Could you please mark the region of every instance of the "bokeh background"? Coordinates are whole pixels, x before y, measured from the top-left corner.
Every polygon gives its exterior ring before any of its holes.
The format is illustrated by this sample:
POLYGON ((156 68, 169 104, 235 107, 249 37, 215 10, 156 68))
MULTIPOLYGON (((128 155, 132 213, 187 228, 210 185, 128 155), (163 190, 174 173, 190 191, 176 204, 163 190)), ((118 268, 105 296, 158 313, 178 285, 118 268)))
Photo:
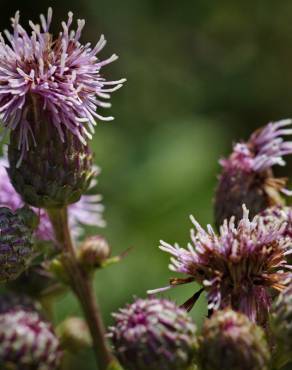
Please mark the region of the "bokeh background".
MULTIPOLYGON (((106 208, 105 215, 108 225, 106 229, 89 229, 89 234, 99 233, 107 237, 115 255, 132 246, 132 251, 123 262, 96 274, 96 288, 106 323, 111 324, 111 312, 131 301, 133 296, 144 296, 147 289, 166 285, 171 274, 168 270, 168 256, 158 249, 159 239, 184 244, 189 240, 189 215, 193 214, 202 224, 213 223, 212 200, 219 170, 218 159, 229 152, 233 141, 247 137, 253 129, 270 121, 292 116, 292 2, 288 0, 277 2, 270 0, 221 1, 191 0, 170 1, 156 0, 74 0, 46 1, 24 0, 2 0, 0 4, 0 30, 9 27, 9 19, 17 9, 21 10, 22 23, 27 24, 28 19, 37 20, 39 14, 50 6, 54 8, 53 32, 58 33, 61 21, 67 17, 68 10, 72 10, 77 18, 86 18, 83 40, 95 43, 103 32, 109 43, 102 53, 103 58, 117 52, 121 59, 106 68, 106 75, 112 78, 126 77, 128 80, 124 88, 112 96, 113 107, 111 112, 116 118, 115 122, 98 124, 92 145, 96 154, 96 163, 102 167, 98 190, 103 195, 106 208)), ((55 308, 55 321, 59 322, 68 315, 80 313, 77 303, 70 294, 60 299, 55 308)), ((89 370, 96 368, 90 351, 86 351, 75 357, 70 368, 89 370)), ((178 288, 167 295, 181 303, 193 294, 195 286, 178 288)), ((205 313, 205 303, 203 297, 192 314, 198 323, 205 313)))

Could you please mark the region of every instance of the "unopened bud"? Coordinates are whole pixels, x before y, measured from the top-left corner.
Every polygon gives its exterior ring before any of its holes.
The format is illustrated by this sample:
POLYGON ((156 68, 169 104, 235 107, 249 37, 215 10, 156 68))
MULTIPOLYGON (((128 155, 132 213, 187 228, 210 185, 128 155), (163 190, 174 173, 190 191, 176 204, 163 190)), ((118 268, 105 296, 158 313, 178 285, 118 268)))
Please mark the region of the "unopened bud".
POLYGON ((70 317, 61 323, 57 329, 57 332, 60 338, 63 348, 64 348, 70 351, 77 351, 86 348, 90 347, 92 344, 91 336, 88 327, 86 323, 82 318, 76 317, 70 317))
POLYGON ((80 263, 84 265, 84 266, 99 267, 101 266, 103 262, 109 258, 111 253, 111 249, 106 239, 98 235, 96 236, 92 236, 87 238, 79 248, 79 259, 80 263))

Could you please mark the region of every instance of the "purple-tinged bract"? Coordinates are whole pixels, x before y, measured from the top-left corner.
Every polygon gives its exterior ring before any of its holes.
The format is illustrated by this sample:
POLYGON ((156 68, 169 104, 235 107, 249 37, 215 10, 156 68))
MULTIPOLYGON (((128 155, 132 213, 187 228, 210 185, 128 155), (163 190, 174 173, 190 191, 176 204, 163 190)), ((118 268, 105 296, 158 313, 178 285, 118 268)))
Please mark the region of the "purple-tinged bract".
POLYGON ((263 329, 250 321, 245 315, 235 312, 230 309, 216 312, 211 318, 205 321, 199 343, 199 353, 198 357, 201 370, 221 370, 225 369, 240 370, 268 370, 270 367, 270 354, 268 344, 263 329))
POLYGON ((285 166, 284 156, 292 153, 292 142, 284 141, 283 136, 292 134, 292 128, 285 128, 291 124, 292 120, 281 120, 283 121, 269 123, 269 124, 253 133, 247 142, 239 142, 234 145, 233 151, 229 157, 220 161, 222 168, 222 172, 220 176, 215 198, 215 220, 218 227, 227 219, 234 215, 238 221, 241 216, 241 205, 245 203, 253 216, 270 206, 277 205, 282 205, 284 201, 281 196, 281 193, 289 193, 285 188, 286 178, 274 178, 271 168, 275 165, 285 166))
MULTIPOLYGON (((2 283, 14 280, 27 268, 34 254, 32 240, 32 236, 33 230, 26 225, 21 214, 23 209, 13 212, 7 208, 1 207, 0 210, 0 282, 2 283)), ((34 213, 30 210, 31 218, 34 218, 34 213)))
POLYGON ((163 299, 139 299, 127 306, 114 315, 116 321, 115 326, 110 328, 110 333, 114 346, 115 353, 121 363, 121 365, 130 370, 181 370, 188 369, 194 358, 197 347, 196 326, 188 315, 185 310, 177 307, 173 302, 163 299))
POLYGON ((5 127, 13 131, 17 129, 19 148, 22 154, 29 149, 29 136, 34 143, 33 132, 34 121, 32 111, 37 104, 40 110, 44 111, 47 121, 56 128, 61 140, 65 140, 64 131, 68 130, 75 135, 85 144, 87 137, 91 137, 96 120, 111 120, 113 117, 104 117, 96 110, 101 107, 105 108, 111 105, 105 101, 109 99, 111 93, 120 88, 125 80, 113 81, 107 81, 101 74, 103 67, 117 59, 115 54, 105 60, 100 60, 97 56, 106 44, 103 34, 95 47, 88 43, 82 46, 80 39, 85 20, 77 20, 77 31, 70 29, 73 22, 73 14, 69 12, 67 22, 62 22, 62 30, 55 40, 49 32, 50 25, 52 20, 52 9, 49 8, 47 17, 40 15, 41 25, 35 24, 30 21, 31 33, 27 32, 19 23, 19 11, 12 20, 12 33, 6 30, 5 34, 7 42, 0 36, 0 119, 5 127))
POLYGON ((245 314, 253 321, 265 326, 271 303, 272 293, 282 291, 288 283, 291 273, 291 267, 287 261, 287 256, 292 250, 290 239, 283 237, 283 231, 287 224, 277 225, 273 228, 265 225, 261 216, 256 216, 250 221, 248 210, 243 206, 243 216, 236 227, 234 217, 222 225, 218 236, 209 224, 207 230, 204 230, 195 219, 191 218, 195 228, 191 230, 191 242, 186 250, 175 243, 174 247, 162 240, 160 248, 172 255, 170 269, 176 272, 188 275, 186 279, 173 278, 169 287, 155 290, 149 293, 155 293, 185 283, 195 281, 201 284, 207 293, 208 307, 211 311, 230 307, 245 314))

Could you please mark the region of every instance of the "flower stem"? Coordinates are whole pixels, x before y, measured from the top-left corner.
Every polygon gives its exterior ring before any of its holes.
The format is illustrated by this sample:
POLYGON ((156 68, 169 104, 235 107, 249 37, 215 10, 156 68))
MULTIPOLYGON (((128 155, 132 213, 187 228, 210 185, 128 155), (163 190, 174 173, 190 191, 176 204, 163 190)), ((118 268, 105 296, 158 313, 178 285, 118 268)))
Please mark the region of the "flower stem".
POLYGON ((89 327, 93 341, 93 346, 98 366, 100 370, 106 370, 115 360, 109 349, 105 335, 105 330, 100 311, 94 291, 91 279, 81 267, 76 258, 76 254, 69 229, 68 222, 67 208, 60 209, 50 209, 48 212, 50 219, 54 228, 56 239, 62 249, 62 261, 70 282, 71 287, 79 301, 84 313, 84 315, 89 327))

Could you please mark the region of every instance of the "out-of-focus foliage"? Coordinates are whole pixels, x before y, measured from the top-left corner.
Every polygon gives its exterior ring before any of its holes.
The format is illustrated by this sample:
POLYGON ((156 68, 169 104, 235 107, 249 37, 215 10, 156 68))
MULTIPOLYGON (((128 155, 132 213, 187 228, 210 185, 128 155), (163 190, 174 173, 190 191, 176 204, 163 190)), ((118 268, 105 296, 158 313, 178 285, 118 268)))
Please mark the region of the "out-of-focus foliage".
MULTIPOLYGON (((111 323, 110 313, 131 300, 133 295, 144 296, 147 289, 166 285, 170 273, 167 268, 168 257, 157 249, 159 238, 172 242, 187 243, 190 224, 188 214, 194 214, 202 224, 212 221, 212 197, 219 168, 217 161, 220 156, 229 152, 232 142, 240 137, 247 137, 252 129, 269 121, 292 116, 292 2, 288 0, 277 2, 271 0, 241 1, 224 0, 219 2, 200 0, 165 1, 161 0, 66 0, 52 1, 13 0, 0 2, 0 30, 9 27, 9 18, 19 8, 26 23, 29 18, 36 20, 40 12, 45 12, 49 5, 53 6, 55 14, 53 28, 57 33, 60 21, 64 19, 68 10, 72 10, 76 17, 87 19, 83 40, 95 42, 102 32, 110 42, 103 52, 104 57, 114 52, 120 55, 120 60, 107 69, 108 75, 128 78, 125 87, 114 96, 112 112, 116 117, 116 122, 98 124, 92 145, 96 153, 96 161, 103 169, 100 179, 99 190, 104 196, 108 226, 105 230, 99 230, 111 243, 114 253, 118 253, 129 247, 133 247, 132 253, 122 262, 96 274, 96 285, 106 322, 111 323)), ((79 308, 72 296, 66 296, 56 305, 56 322, 69 315, 79 313, 79 308)), ((82 352, 69 369, 91 370, 95 368, 90 352, 82 352)), ((194 290, 195 286, 188 286, 167 294, 181 304, 194 290)), ((198 322, 205 312, 203 298, 192 314, 198 322)))

